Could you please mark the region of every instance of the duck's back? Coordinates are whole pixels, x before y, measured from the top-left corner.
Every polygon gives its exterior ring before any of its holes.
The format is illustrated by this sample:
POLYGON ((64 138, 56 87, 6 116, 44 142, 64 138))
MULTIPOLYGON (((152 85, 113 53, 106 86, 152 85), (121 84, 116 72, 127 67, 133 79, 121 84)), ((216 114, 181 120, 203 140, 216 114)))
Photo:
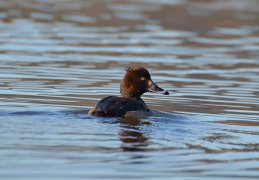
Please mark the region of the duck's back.
POLYGON ((109 96, 99 101, 97 105, 92 109, 88 112, 88 114, 104 117, 121 117, 126 116, 129 114, 139 112, 145 113, 146 117, 148 114, 149 116, 153 114, 152 113, 148 107, 146 105, 143 100, 139 99, 131 98, 127 98, 111 96, 109 96))

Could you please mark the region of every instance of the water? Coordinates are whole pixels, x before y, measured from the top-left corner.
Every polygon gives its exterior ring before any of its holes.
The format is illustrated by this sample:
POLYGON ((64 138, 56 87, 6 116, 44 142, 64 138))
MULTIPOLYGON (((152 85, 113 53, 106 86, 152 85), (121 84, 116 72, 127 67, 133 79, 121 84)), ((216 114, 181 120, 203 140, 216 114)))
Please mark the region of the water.
POLYGON ((169 0, 165 1, 129 0, 123 2, 114 0, 83 1, 53 0, 14 0, 0 2, 0 151, 0 177, 6 179, 153 179, 259 179, 259 173, 259 60, 259 0, 240 1, 227 1, 215 0, 211 1, 169 0), (161 87, 169 91, 171 95, 165 96, 148 93, 143 96, 144 101, 156 112, 156 116, 145 119, 129 120, 114 118, 108 119, 98 118, 87 115, 87 111, 102 98, 109 95, 119 95, 119 84, 125 68, 134 65, 143 66, 149 70, 154 81, 161 87))

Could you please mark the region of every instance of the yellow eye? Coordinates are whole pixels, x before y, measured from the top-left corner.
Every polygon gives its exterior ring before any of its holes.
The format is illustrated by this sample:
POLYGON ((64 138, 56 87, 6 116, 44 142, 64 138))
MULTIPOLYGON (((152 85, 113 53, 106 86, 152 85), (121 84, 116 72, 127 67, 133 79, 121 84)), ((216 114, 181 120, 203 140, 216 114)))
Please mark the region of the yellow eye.
POLYGON ((143 81, 147 79, 145 77, 141 77, 141 78, 139 79, 143 81))

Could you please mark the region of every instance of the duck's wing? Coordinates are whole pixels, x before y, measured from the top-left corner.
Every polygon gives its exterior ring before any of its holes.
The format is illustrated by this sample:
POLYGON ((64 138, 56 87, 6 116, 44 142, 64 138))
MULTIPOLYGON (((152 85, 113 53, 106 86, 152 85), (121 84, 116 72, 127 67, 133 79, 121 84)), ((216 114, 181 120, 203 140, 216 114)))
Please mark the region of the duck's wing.
POLYGON ((96 106, 91 109, 91 110, 87 113, 95 116, 108 117, 119 117, 124 115, 125 113, 122 111, 121 110, 117 111, 115 110, 119 109, 121 101, 122 98, 113 96, 109 96, 107 97, 102 99, 98 102, 96 106))
POLYGON ((97 105, 92 109, 88 112, 88 114, 105 117, 122 117, 130 112, 135 111, 135 112, 140 111, 144 111, 142 112, 149 111, 149 110, 143 101, 133 99, 118 97, 113 96, 109 96, 99 101, 97 105))

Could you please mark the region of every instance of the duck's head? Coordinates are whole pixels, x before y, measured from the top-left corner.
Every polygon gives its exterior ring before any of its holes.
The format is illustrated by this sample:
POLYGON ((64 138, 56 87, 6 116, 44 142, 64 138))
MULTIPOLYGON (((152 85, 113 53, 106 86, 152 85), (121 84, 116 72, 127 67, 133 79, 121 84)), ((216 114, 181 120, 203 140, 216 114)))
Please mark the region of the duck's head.
POLYGON ((120 87, 120 92, 123 97, 128 98, 140 98, 140 96, 146 92, 150 92, 159 93, 166 95, 169 95, 168 91, 164 91, 163 89, 158 86, 153 82, 149 73, 145 68, 136 66, 135 67, 131 67, 126 69, 126 73, 121 82, 120 87))

